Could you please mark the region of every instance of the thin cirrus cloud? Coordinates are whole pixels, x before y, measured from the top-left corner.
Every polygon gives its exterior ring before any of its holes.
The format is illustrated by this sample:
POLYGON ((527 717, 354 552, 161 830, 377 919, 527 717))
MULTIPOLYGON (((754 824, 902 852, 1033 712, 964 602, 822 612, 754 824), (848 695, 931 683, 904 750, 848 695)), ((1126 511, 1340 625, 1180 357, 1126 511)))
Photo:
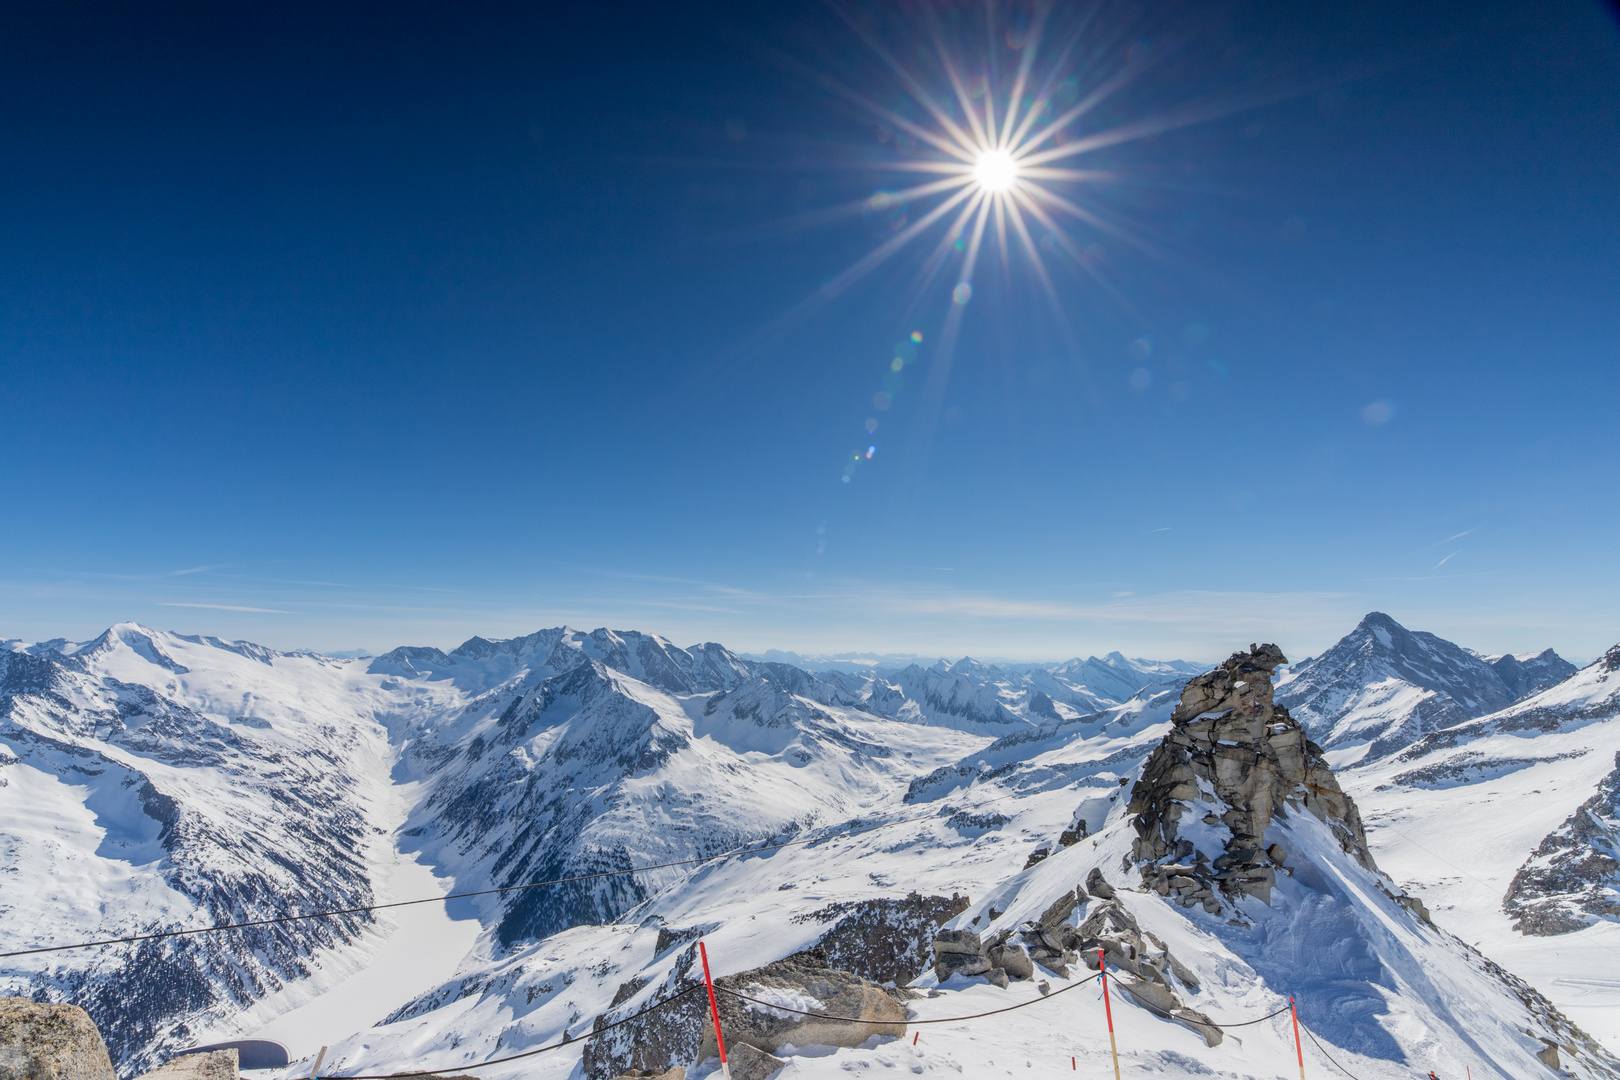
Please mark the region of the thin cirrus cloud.
POLYGON ((194 608, 237 612, 256 613, 295 614, 292 612, 284 610, 248 606, 200 603, 176 602, 157 602, 157 606, 185 608, 194 608))

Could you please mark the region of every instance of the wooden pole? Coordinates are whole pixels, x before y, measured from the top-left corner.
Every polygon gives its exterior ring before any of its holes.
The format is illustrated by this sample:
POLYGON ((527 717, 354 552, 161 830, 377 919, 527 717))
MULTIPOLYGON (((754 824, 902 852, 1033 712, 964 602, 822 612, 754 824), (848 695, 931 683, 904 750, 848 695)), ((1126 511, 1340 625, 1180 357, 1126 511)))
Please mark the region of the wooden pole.
POLYGON ((1289 1000, 1290 1010, 1296 1042, 1296 1049, 1300 1072, 1301 1080, 1305 1080, 1305 1071, 1303 1061, 1303 1055, 1296 1009, 1293 996, 1289 1000))
POLYGON ((316 1080, 328 1049, 328 1046, 321 1046, 316 1058, 310 1074, 311 1080, 316 1080))
POLYGON ((1117 1052, 1117 1045, 1111 1017, 1111 1004, 1109 1000, 1105 958, 1103 948, 1098 948, 1099 967, 1108 1028, 1115 1075, 1115 1080, 1120 1080, 1120 1071, 1117 1052))
POLYGON ((699 944, 705 981, 708 993, 722 1071, 725 1080, 731 1080, 721 1026, 716 997, 704 943, 700 940, 699 944))

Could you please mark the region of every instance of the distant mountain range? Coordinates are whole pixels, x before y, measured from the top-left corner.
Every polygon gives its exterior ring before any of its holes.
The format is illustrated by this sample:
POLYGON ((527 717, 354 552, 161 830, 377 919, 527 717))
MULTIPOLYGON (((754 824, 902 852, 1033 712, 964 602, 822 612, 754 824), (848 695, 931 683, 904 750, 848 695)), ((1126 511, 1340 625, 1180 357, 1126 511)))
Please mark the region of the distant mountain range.
MULTIPOLYGON (((1113 876, 1133 849, 1123 793, 1170 729, 1170 712, 1201 665, 1109 655, 1044 666, 945 661, 815 669, 632 631, 553 629, 503 641, 474 637, 453 650, 403 646, 381 656, 339 659, 120 624, 90 642, 4 643, 0 668, 0 951, 371 903, 402 851, 468 892, 567 877, 564 885, 471 900, 484 934, 451 983, 401 988, 376 1014, 385 1024, 333 1051, 330 1072, 421 1069, 423 1048, 461 1069, 504 1047, 539 1045, 670 975, 684 927, 709 927, 715 947, 764 961, 820 942, 844 913, 922 893, 972 896, 963 924, 985 927, 1098 865, 1113 876), (869 840, 835 841, 699 866, 690 863, 762 841, 808 840, 856 824, 884 827, 869 840)), ((1612 924, 1613 780, 1620 725, 1609 657, 1578 672, 1551 652, 1485 658, 1373 612, 1336 646, 1281 678, 1276 695, 1343 771, 1380 864, 1450 927, 1449 868, 1408 858, 1400 836, 1451 851, 1439 795, 1535 775, 1546 792, 1527 815, 1482 795, 1470 812, 1511 840, 1471 862, 1496 890, 1488 911, 1459 915, 1458 933, 1491 933, 1502 951, 1533 934, 1593 935, 1612 924)), ((218 935, 19 958, 0 962, 0 993, 84 1003, 98 1019, 126 1073, 238 1022, 274 992, 360 968, 392 923, 360 913, 218 935)), ((1235 929, 1173 906, 1137 914, 1164 935, 1200 934, 1207 1011, 1231 1016, 1248 1007, 1237 991, 1285 974, 1235 929)), ((1520 1036, 1543 1007, 1447 944, 1425 962, 1449 964, 1445 991, 1372 980, 1349 996, 1428 1011, 1424 993, 1447 995, 1446 1008, 1495 1017, 1520 1036)), ((1369 1043, 1327 1011, 1309 1017, 1347 1053, 1418 1060, 1425 1051, 1396 1022, 1369 1043)), ((1366 873, 1323 848, 1306 890, 1327 889, 1359 925, 1380 925, 1362 897, 1329 882, 1366 873)), ((1234 1071, 1200 1043, 1182 1051, 1202 1069, 1234 1071)), ((1577 1012, 1581 1005, 1549 981, 1540 989, 1577 1012)), ((1401 923, 1411 957, 1426 929, 1401 923)), ((1282 847, 1316 842, 1296 823, 1282 847)))

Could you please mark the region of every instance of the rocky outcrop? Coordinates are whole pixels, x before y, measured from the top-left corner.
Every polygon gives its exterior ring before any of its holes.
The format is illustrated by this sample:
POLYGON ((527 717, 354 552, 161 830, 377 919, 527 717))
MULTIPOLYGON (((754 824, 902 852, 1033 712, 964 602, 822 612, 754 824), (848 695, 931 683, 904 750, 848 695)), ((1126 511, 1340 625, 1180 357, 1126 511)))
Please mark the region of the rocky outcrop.
POLYGON ((138 1080, 239 1080, 239 1055, 235 1048, 221 1050, 177 1056, 158 1068, 142 1075, 138 1080))
POLYGON ((114 1074, 106 1046, 96 1026, 84 1010, 76 1006, 60 1004, 40 1004, 21 998, 2 998, 0 1002, 0 1080, 114 1080, 114 1074))
MULTIPOLYGON (((1085 919, 1075 931, 1073 940, 1086 966, 1096 972, 1105 963, 1118 988, 1153 1013, 1193 1029, 1212 1047, 1222 1041, 1222 1032, 1208 1016, 1184 1006, 1179 992, 1196 992, 1200 984, 1194 973, 1172 955, 1165 943, 1150 933, 1144 933, 1136 920, 1117 897, 1091 901, 1085 919)), ((1100 880, 1100 873, 1094 870, 1093 877, 1100 880)))
POLYGON ((1276 645, 1268 644, 1234 654, 1216 669, 1189 681, 1172 716, 1172 729, 1146 762, 1127 804, 1138 835, 1132 853, 1141 867, 1143 884, 1185 906, 1199 905, 1212 914, 1246 894, 1268 903, 1278 872, 1286 867, 1287 852, 1264 838, 1272 819, 1302 805, 1329 826, 1344 849, 1366 868, 1374 869, 1357 807, 1341 789, 1317 747, 1284 708, 1273 702, 1273 671, 1288 661, 1276 645))
MULTIPOLYGON (((907 1010, 884 988, 853 974, 831 968, 821 950, 807 950, 752 971, 716 979, 721 1024, 730 1049, 746 1044, 770 1054, 788 1044, 857 1047, 875 1035, 897 1037, 906 1033, 907 1010), (849 1019, 832 1020, 802 1015, 806 1012, 849 1019)), ((706 1027, 697 1060, 718 1056, 712 1027, 706 1027)))
POLYGON ((1605 777, 1594 794, 1542 842, 1515 875, 1504 897, 1503 910, 1515 918, 1514 928, 1527 935, 1551 936, 1571 932, 1602 918, 1620 919, 1620 752, 1616 753, 1614 770, 1605 777))
POLYGON ((964 896, 924 896, 914 892, 902 899, 880 899, 832 904, 810 914, 794 917, 794 923, 820 922, 833 924, 816 943, 825 952, 828 965, 875 982, 906 986, 928 968, 929 944, 942 926, 969 907, 969 899, 964 896))
MULTIPOLYGON (((714 979, 733 1080, 740 1080, 740 1061, 755 1069, 770 1068, 754 1079, 759 1080, 781 1066, 766 1059, 786 1044, 857 1047, 874 1035, 898 1037, 906 1031, 907 1013, 900 1000, 911 995, 907 990, 889 990, 857 975, 828 966, 825 952, 817 947, 753 970, 714 979), (820 1019, 803 1013, 853 1018, 849 1021, 820 1019)), ((694 946, 674 966, 678 974, 643 999, 644 984, 616 997, 621 1013, 611 1009, 596 1020, 598 1029, 663 1000, 672 1002, 620 1026, 589 1037, 581 1060, 587 1080, 606 1080, 636 1071, 658 1075, 676 1066, 688 1068, 719 1055, 694 946)))

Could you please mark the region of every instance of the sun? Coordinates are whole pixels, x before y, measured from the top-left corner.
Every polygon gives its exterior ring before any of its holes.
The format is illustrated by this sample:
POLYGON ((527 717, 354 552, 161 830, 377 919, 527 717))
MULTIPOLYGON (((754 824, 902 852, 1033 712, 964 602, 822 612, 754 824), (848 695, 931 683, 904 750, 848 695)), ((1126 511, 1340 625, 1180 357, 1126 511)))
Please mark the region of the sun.
POLYGON ((980 188, 987 192, 994 193, 1006 192, 1014 186, 1018 177, 1018 163, 1006 149, 988 149, 979 154, 972 171, 973 178, 980 188))

